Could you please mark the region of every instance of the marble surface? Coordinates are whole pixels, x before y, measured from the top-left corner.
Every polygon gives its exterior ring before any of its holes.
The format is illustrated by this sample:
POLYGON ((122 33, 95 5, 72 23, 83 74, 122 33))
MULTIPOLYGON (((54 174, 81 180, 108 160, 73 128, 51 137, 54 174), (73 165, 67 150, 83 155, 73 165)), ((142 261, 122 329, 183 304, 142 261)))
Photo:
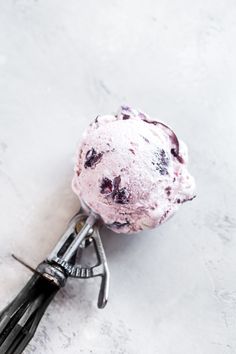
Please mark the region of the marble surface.
POLYGON ((34 267, 46 256, 63 231, 68 220, 80 206, 70 187, 72 175, 74 150, 84 128, 99 113, 114 112, 120 104, 127 103, 169 123, 190 147, 190 169, 196 178, 199 196, 191 203, 186 203, 175 217, 158 229, 134 236, 116 235, 106 230, 102 232, 111 272, 111 286, 109 303, 103 311, 96 308, 98 282, 70 280, 49 308, 34 338, 25 353, 30 354, 70 353, 99 354, 236 354, 236 232, 236 191, 235 187, 236 167, 235 159, 236 105, 235 95, 236 89, 236 0, 182 0, 110 1, 14 0, 1 0, 0 5, 0 272, 0 303, 1 309, 20 290, 30 276, 30 272, 10 257, 13 252, 34 267))

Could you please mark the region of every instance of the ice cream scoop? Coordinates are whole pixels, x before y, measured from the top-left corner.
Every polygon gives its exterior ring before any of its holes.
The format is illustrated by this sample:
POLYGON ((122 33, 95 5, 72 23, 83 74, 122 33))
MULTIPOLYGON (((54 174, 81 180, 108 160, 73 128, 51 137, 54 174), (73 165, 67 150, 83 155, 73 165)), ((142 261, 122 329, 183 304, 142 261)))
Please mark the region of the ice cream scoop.
POLYGON ((106 305, 108 297, 110 275, 105 254, 99 232, 102 221, 110 228, 116 232, 132 233, 157 226, 169 218, 180 204, 194 197, 194 180, 186 169, 187 157, 187 149, 183 142, 179 141, 173 131, 161 121, 151 120, 145 113, 123 106, 117 115, 112 115, 97 117, 85 133, 81 144, 78 149, 75 168, 75 173, 72 184, 74 192, 80 197, 82 208, 71 220, 61 238, 48 256, 35 270, 28 266, 35 273, 21 291, 7 306, 0 314, 0 353, 21 354, 32 338, 46 309, 56 294, 66 283, 69 277, 86 279, 96 277, 101 277, 100 289, 98 299, 98 307, 102 308, 106 305), (88 265, 80 261, 84 251, 88 247, 92 247, 97 260, 88 265))
POLYGON ((75 172, 72 183, 73 190, 86 205, 95 213, 99 215, 107 227, 118 233, 132 233, 156 227, 171 217, 183 202, 194 199, 195 193, 195 183, 187 168, 188 155, 186 145, 178 139, 173 130, 161 121, 152 119, 144 113, 123 105, 117 114, 111 115, 98 116, 85 132, 76 154, 75 172))
POLYGON ((109 287, 109 271, 105 254, 99 232, 99 222, 96 216, 91 213, 88 217, 81 209, 70 221, 67 228, 58 242, 46 259, 38 265, 35 270, 17 257, 14 258, 31 270, 34 273, 22 290, 18 294, 0 313, 0 354, 21 354, 33 337, 36 330, 47 308, 59 290, 66 285, 67 279, 71 277, 78 279, 87 279, 97 277, 101 277, 101 284, 97 303, 99 308, 104 308, 107 302, 109 287), (96 263, 88 265, 80 263, 83 252, 86 247, 93 247, 94 254, 96 257, 96 263))

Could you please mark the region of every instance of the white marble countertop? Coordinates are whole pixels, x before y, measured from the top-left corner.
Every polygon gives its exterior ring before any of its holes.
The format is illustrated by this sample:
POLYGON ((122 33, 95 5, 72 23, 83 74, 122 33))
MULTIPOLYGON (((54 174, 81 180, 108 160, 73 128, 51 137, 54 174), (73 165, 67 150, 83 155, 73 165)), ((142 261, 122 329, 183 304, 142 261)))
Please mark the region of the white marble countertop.
POLYGON ((75 147, 89 121, 99 113, 114 112, 120 104, 127 103, 169 123, 190 147, 190 169, 197 181, 198 197, 191 203, 186 203, 175 217, 158 229, 133 236, 119 236, 103 230, 103 237, 112 276, 109 303, 103 311, 96 308, 98 282, 70 280, 49 308, 35 336, 25 354, 78 354, 231 354, 236 353, 236 215, 235 161, 236 103, 235 97, 236 87, 236 0, 219 0, 179 1, 163 0, 131 1, 105 0, 97 1, 29 0, 0 1, 0 272, 0 304, 1 308, 20 290, 30 276, 30 272, 10 257, 13 252, 34 267, 48 254, 63 231, 68 220, 78 208, 78 202, 70 187, 75 147))

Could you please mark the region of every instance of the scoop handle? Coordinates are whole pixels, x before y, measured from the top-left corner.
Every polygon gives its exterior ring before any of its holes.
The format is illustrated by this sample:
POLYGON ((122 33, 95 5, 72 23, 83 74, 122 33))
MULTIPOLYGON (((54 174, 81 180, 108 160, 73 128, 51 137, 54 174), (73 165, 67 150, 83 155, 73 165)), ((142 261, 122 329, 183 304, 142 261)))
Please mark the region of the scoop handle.
POLYGON ((21 354, 32 338, 45 311, 48 306, 60 288, 54 282, 50 281, 38 273, 35 273, 25 286, 15 298, 0 314, 0 354, 21 354))

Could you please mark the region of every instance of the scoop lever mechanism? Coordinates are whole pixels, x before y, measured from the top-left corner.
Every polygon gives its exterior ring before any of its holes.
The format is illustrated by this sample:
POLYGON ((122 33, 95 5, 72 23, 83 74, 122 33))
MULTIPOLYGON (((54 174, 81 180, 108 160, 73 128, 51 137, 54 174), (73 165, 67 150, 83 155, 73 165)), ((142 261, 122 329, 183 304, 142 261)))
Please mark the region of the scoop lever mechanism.
POLYGON ((97 303, 99 308, 104 308, 108 300, 109 282, 110 275, 104 250, 99 232, 98 218, 92 214, 88 216, 82 210, 71 219, 66 230, 59 241, 46 259, 38 265, 33 275, 25 286, 15 298, 0 314, 0 354, 21 354, 32 338, 47 307, 60 288, 64 287, 69 277, 85 279, 100 276, 102 279, 97 303), (93 266, 82 265, 78 260, 79 254, 83 254, 85 248, 93 246, 97 259, 97 263, 93 266))
MULTIPOLYGON (((51 267, 61 267, 68 277, 79 278, 85 279, 100 276, 102 277, 101 285, 98 300, 98 308, 104 308, 108 300, 109 282, 109 271, 105 253, 100 236, 98 224, 96 226, 97 219, 95 215, 91 214, 89 216, 79 213, 74 216, 71 221, 67 230, 48 257, 47 260, 51 267), (97 264, 91 267, 89 266, 83 266, 76 263, 76 254, 84 250, 82 249, 93 245, 97 258, 97 264)), ((37 271, 44 274, 44 265, 43 263, 38 266, 37 271)), ((52 275, 47 267, 45 276, 54 276, 52 271, 52 275)), ((60 286, 64 286, 63 279, 59 278, 57 280, 62 282, 60 286)))

